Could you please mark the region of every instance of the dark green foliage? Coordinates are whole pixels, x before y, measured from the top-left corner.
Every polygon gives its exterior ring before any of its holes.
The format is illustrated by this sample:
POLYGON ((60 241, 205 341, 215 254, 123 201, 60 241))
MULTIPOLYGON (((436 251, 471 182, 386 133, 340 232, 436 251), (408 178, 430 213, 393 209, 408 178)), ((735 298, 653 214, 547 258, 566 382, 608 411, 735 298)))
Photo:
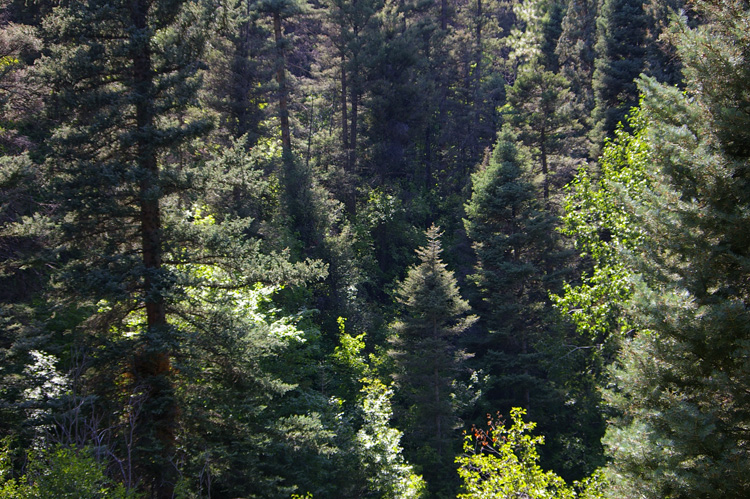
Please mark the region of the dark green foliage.
POLYGON ((743 252, 746 236, 744 180, 732 173, 745 162, 732 157, 709 145, 715 135, 706 125, 711 118, 676 91, 646 81, 642 87, 645 92, 643 108, 648 152, 660 169, 652 175, 652 187, 641 192, 625 205, 646 240, 644 256, 627 260, 636 276, 634 292, 628 312, 639 333, 625 344, 614 374, 618 390, 609 393, 609 401, 622 412, 606 439, 614 458, 613 466, 624 478, 616 481, 616 491, 634 491, 647 497, 741 497, 747 494, 747 483, 733 462, 743 454, 744 438, 733 429, 742 426, 748 417, 744 402, 745 356, 748 335, 742 302, 746 300, 741 277, 747 273, 743 252))
MULTIPOLYGON (((167 304, 174 301, 176 275, 163 266, 175 236, 165 232, 164 198, 184 188, 186 181, 174 159, 165 161, 167 153, 176 154, 178 146, 205 130, 208 124, 202 119, 175 119, 191 103, 200 80, 196 77, 204 39, 202 12, 196 5, 164 2, 105 3, 93 2, 69 4, 45 18, 44 31, 48 54, 39 63, 39 75, 53 87, 47 106, 55 125, 48 141, 47 175, 51 180, 48 193, 57 204, 46 224, 51 230, 48 243, 55 250, 48 261, 59 268, 54 277, 62 304, 72 298, 90 310, 89 331, 117 328, 117 335, 132 331, 130 323, 137 322, 137 342, 123 341, 120 368, 129 371, 136 390, 144 394, 142 423, 135 426, 134 466, 143 477, 144 486, 163 498, 172 494, 176 473, 168 464, 175 450, 176 402, 171 386, 169 353, 174 349, 174 338, 167 320, 167 304), (109 313, 96 315, 97 308, 107 308, 109 313), (126 324, 120 330, 113 315, 126 324)), ((109 369, 105 377, 111 384, 118 373, 109 369)))
POLYGON ((506 90, 508 111, 507 119, 517 131, 521 140, 532 152, 536 171, 542 174, 542 197, 549 208, 554 203, 550 197, 556 198, 562 187, 570 181, 578 165, 582 163, 585 155, 585 141, 582 136, 582 127, 577 120, 578 111, 568 83, 563 76, 547 71, 543 67, 531 64, 521 69, 515 83, 506 90))
MULTIPOLYGON (((668 19, 681 0, 347 1, 78 0, 62 2, 5 0, 0 15, 0 432, 18 446, 92 446, 108 477, 153 496, 216 497, 406 497, 419 495, 422 483, 402 456, 400 432, 389 426, 391 389, 379 380, 395 375, 393 400, 405 453, 425 473, 432 496, 456 496, 453 468, 457 419, 524 404, 548 438, 540 461, 566 478, 580 478, 601 462, 602 404, 596 389, 624 336, 635 336, 623 355, 619 406, 638 412, 617 414, 619 428, 641 425, 643 378, 672 383, 675 369, 651 378, 637 371, 641 351, 675 365, 691 340, 706 363, 745 341, 727 332, 702 345, 697 326, 730 331, 741 321, 745 238, 743 202, 747 145, 745 6, 739 2, 701 2, 695 16, 666 35, 668 19), (632 80, 643 71, 669 83, 680 83, 681 57, 686 63, 688 99, 649 82, 645 109, 606 150, 598 166, 586 165, 587 135, 595 138, 594 154, 638 96, 632 80), (557 217, 562 188, 580 170, 569 198, 566 232, 577 236, 584 275, 575 277, 557 217), (641 329, 657 330, 651 297, 673 297, 679 287, 697 298, 663 313, 672 328, 647 336, 641 329), (443 256, 436 229, 415 258, 423 227, 438 223, 445 228, 443 256), (465 281, 480 320, 473 326, 457 287, 465 281), (710 308, 727 296, 737 308, 710 308), (558 312, 567 313, 579 329, 576 335, 558 312), (477 354, 466 364, 460 346, 477 354), (488 150, 504 122, 495 151, 488 150)), ((731 439, 719 431, 745 422, 730 415, 743 396, 720 384, 739 360, 717 366, 689 396, 724 409, 703 431, 723 453, 731 439)), ((648 467, 621 454, 616 464, 635 473, 648 467)), ((679 379, 686 387, 702 368, 701 359, 679 379)), ((653 476, 663 473, 654 450, 653 476)), ((722 469, 721 455, 707 461, 722 469)))
POLYGON ((455 348, 455 338, 466 330, 476 318, 465 316, 469 309, 468 303, 461 298, 455 278, 440 258, 441 249, 439 229, 434 226, 427 230, 427 245, 416 250, 421 263, 410 268, 406 277, 398 286, 396 296, 403 309, 402 320, 394 325, 393 348, 391 355, 397 363, 397 384, 400 396, 405 400, 406 412, 405 426, 407 430, 406 449, 413 462, 421 466, 433 494, 446 494, 445 488, 450 486, 452 477, 445 475, 453 460, 456 441, 456 416, 451 397, 451 383, 458 373, 465 355, 455 348))
POLYGON ((679 14, 687 6, 685 0, 649 0, 644 3, 644 10, 648 17, 648 36, 646 48, 646 73, 661 82, 670 85, 681 85, 683 81, 682 72, 682 64, 676 49, 669 36, 669 26, 675 16, 679 14))
POLYGON ((584 118, 588 119, 595 104, 592 83, 594 70, 596 35, 596 23, 599 0, 570 0, 561 27, 561 32, 556 49, 561 74, 567 78, 571 84, 571 91, 575 94, 577 103, 584 118))
MULTIPOLYGON (((18 336, 13 349, 28 349, 33 336, 38 349, 61 356, 61 377, 66 380, 66 393, 49 393, 57 401, 37 424, 55 422, 64 429, 62 441, 87 442, 103 431, 111 432, 108 450, 121 464, 122 478, 128 487, 138 486, 158 496, 171 496, 177 479, 178 435, 182 427, 194 425, 193 401, 181 399, 179 378, 172 360, 182 358, 194 334, 214 338, 217 346, 237 335, 257 347, 258 364, 269 347, 237 326, 236 309, 221 308, 222 296, 200 294, 196 288, 244 290, 258 282, 298 282, 321 272, 305 265, 289 266, 282 257, 259 253, 259 242, 246 237, 250 222, 227 216, 219 221, 203 204, 207 175, 213 171, 184 163, 190 141, 207 130, 210 123, 190 106, 195 103, 207 14, 197 3, 73 3, 46 18, 45 32, 49 54, 38 64, 38 75, 52 87, 46 108, 55 124, 45 145, 44 175, 49 181, 39 197, 52 208, 8 227, 8 235, 42 237, 45 245, 36 252, 36 265, 43 263, 54 269, 44 297, 50 309, 38 318, 39 324, 18 336), (70 412, 85 401, 88 415, 70 412), (66 350, 81 353, 78 357, 67 356, 66 350), (68 315, 73 318, 61 324, 59 318, 68 315)), ((190 357, 184 372, 208 367, 210 345, 200 342, 203 353, 190 357)))
POLYGON ((488 395, 491 402, 487 405, 504 411, 515 405, 530 406, 531 400, 546 397, 540 390, 541 376, 538 350, 534 347, 546 335, 548 307, 546 293, 548 265, 555 247, 554 234, 555 218, 541 208, 536 189, 531 181, 529 154, 509 129, 504 127, 488 163, 472 176, 473 184, 472 198, 466 206, 465 226, 477 255, 475 273, 469 276, 477 290, 475 307, 480 314, 482 334, 473 348, 477 354, 476 362, 492 379, 488 395))
MULTIPOLYGON (((544 244, 535 244, 551 236, 552 218, 540 208, 536 189, 531 180, 528 150, 517 143, 517 137, 506 127, 499 135, 498 141, 488 162, 472 175, 473 185, 472 198, 466 206, 467 217, 465 224, 468 236, 473 240, 479 263, 472 278, 483 296, 481 310, 488 311, 482 318, 498 325, 510 316, 518 320, 531 319, 526 314, 518 313, 516 301, 507 297, 528 295, 523 290, 534 290, 535 295, 528 298, 530 302, 536 302, 545 295, 541 282, 543 270, 539 268, 544 253, 544 244), (510 307, 515 313, 506 313, 505 307, 510 307)), ((509 325, 508 330, 523 330, 527 328, 509 325)))
POLYGON ((648 19, 641 0, 604 0, 599 10, 596 27, 597 32, 595 69, 593 75, 593 87, 595 99, 595 107, 592 115, 594 127, 591 138, 593 143, 593 151, 598 151, 606 137, 612 137, 617 126, 638 102, 638 93, 635 80, 645 69, 645 45, 648 23, 648 19))
POLYGON ((474 306, 480 315, 478 331, 467 337, 468 349, 476 353, 473 366, 490 376, 479 406, 486 411, 499 410, 504 413, 514 406, 524 406, 533 414, 550 437, 549 449, 543 457, 546 465, 554 467, 566 476, 581 478, 600 463, 601 450, 598 445, 603 423, 598 416, 598 398, 595 387, 596 379, 585 374, 592 366, 586 354, 590 346, 579 349, 570 337, 570 329, 553 310, 548 294, 560 289, 561 280, 569 274, 567 253, 557 232, 557 218, 542 208, 538 189, 532 182, 530 155, 507 126, 499 135, 497 144, 489 161, 474 174, 472 198, 466 206, 467 217, 464 221, 468 235, 472 239, 478 262, 470 278, 475 285, 474 306))

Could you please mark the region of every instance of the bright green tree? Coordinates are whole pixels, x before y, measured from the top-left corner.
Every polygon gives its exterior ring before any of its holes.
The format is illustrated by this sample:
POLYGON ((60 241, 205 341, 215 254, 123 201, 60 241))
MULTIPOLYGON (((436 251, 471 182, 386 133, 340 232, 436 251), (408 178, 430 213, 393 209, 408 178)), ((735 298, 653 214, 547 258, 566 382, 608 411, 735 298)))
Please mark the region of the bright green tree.
POLYGON ((391 402, 392 390, 377 379, 367 379, 361 392, 361 406, 364 416, 364 424, 358 431, 355 440, 362 470, 367 482, 367 489, 383 499, 417 498, 423 496, 425 484, 421 476, 415 474, 411 465, 403 459, 401 444, 402 432, 389 426, 392 415, 391 402))
POLYGON ((516 407, 511 410, 511 427, 506 427, 501 421, 500 425, 488 414, 488 429, 472 427, 470 434, 466 435, 464 443, 464 454, 455 460, 459 466, 458 472, 463 480, 463 490, 457 497, 461 499, 509 499, 523 497, 554 499, 594 499, 604 497, 603 492, 606 485, 598 473, 581 482, 575 482, 572 487, 552 471, 545 471, 540 467, 537 446, 544 444, 544 437, 528 434, 536 427, 535 423, 523 421, 526 410, 516 407))
POLYGON ((6 499, 41 499, 53 497, 64 499, 136 499, 140 496, 129 490, 105 475, 106 464, 95 459, 91 449, 79 449, 59 446, 47 450, 31 452, 28 457, 28 466, 25 474, 17 478, 11 478, 12 470, 10 465, 12 454, 7 448, 0 451, 0 494, 6 499))

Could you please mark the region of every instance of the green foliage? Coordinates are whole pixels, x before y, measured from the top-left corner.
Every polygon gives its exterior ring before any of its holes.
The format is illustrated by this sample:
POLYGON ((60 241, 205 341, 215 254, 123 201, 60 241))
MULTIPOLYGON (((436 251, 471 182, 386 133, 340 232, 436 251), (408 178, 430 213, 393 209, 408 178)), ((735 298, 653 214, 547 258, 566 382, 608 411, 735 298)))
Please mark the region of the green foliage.
POLYGON ((357 432, 355 441, 363 473, 367 477, 368 489, 378 497, 385 499, 416 498, 423 497, 426 485, 422 477, 414 473, 413 467, 404 460, 400 443, 402 432, 388 425, 392 415, 391 404, 392 390, 377 379, 363 379, 364 387, 362 388, 361 403, 364 419, 363 426, 357 432))
POLYGON ((536 343, 547 340, 549 304, 547 300, 548 270, 555 255, 554 217, 541 208, 537 190, 532 181, 528 150, 516 140, 515 134, 506 125, 501 132, 489 162, 472 175, 473 190, 471 199, 466 206, 465 228, 478 258, 474 271, 469 277, 476 287, 475 307, 480 313, 481 334, 476 336, 470 348, 476 355, 475 364, 491 377, 491 383, 485 398, 488 405, 504 407, 529 403, 530 397, 536 401, 545 398, 539 385, 543 377, 536 343))
POLYGON ((433 493, 445 486, 445 471, 453 455, 451 435, 456 427, 456 416, 452 400, 452 382, 467 355, 456 349, 454 338, 462 333, 477 319, 473 316, 466 316, 470 306, 460 295, 456 279, 441 259, 440 231, 433 225, 426 233, 428 242, 417 250, 421 263, 410 268, 405 279, 398 284, 396 296, 403 309, 401 320, 393 326, 394 335, 391 340, 394 349, 389 353, 397 364, 396 380, 399 394, 405 401, 407 417, 404 425, 408 434, 407 448, 412 461, 422 466, 433 493))
MULTIPOLYGON (((687 284, 702 280, 711 299, 744 290, 743 281, 710 280, 729 271, 720 265, 695 266, 684 248, 708 248, 654 228, 653 218, 683 222, 717 243, 706 252, 725 262, 747 245, 742 216, 727 207, 742 204, 744 168, 722 168, 701 159, 705 177, 684 166, 712 146, 738 159, 747 156, 745 12, 741 2, 701 2, 701 22, 723 25, 707 38, 684 23, 674 30, 696 108, 676 98, 652 98, 631 135, 620 133, 605 153, 600 169, 581 172, 570 197, 567 233, 577 236, 587 274, 571 279, 564 241, 555 229, 558 190, 584 161, 583 124, 594 100, 594 19, 599 18, 596 86, 597 121, 632 98, 633 64, 677 82, 672 50, 656 40, 677 0, 523 0, 422 1, 418 0, 231 1, 131 0, 40 1, 0 0, 0 432, 22 447, 93 446, 111 476, 156 497, 417 497, 428 479, 431 497, 455 497, 453 432, 461 409, 525 405, 549 438, 539 462, 579 478, 598 463, 599 403, 594 387, 622 337, 629 338, 616 379, 625 391, 613 404, 642 411, 638 354, 674 361, 638 331, 656 331, 640 304, 667 290, 670 320, 693 303, 676 299, 665 282, 678 274, 687 284), (692 181, 727 192, 721 212, 738 227, 730 237, 718 230, 723 217, 682 208, 701 188, 682 188, 692 181), (707 137, 706 143, 656 151, 674 140, 653 124, 673 112, 690 117, 690 133, 707 137), (652 166, 656 157, 682 157, 670 174, 682 183, 678 202, 652 166), (548 291, 560 293, 563 276, 571 281, 556 305, 580 327, 574 337, 550 305, 548 291), (419 253, 420 229, 436 222, 446 228, 444 256, 435 230, 419 253), (475 327, 457 287, 464 279, 480 320, 475 327), (498 145, 476 174, 469 175, 505 120, 498 145), (471 365, 460 346, 476 352, 471 365), (664 205, 650 191, 669 194, 664 205), (400 431, 390 424, 391 403, 400 431)), ((740 390, 723 399, 718 390, 700 403, 724 408, 743 405, 740 390)), ((640 446, 658 476, 663 455, 627 434, 621 441, 640 446)), ((714 329, 731 331, 743 316, 729 306, 714 329)), ((704 426, 744 427, 743 419, 723 416, 704 426)), ((4 482, 7 490, 36 486, 30 467, 24 481, 4 482)), ((704 377, 717 385, 732 366, 722 364, 704 377)), ((50 488, 85 472, 72 464, 50 488)), ((701 303, 694 322, 706 321, 714 310, 701 303)), ((52 453, 31 460, 56 467, 52 453)), ((637 416, 616 414, 623 429, 637 416)), ((711 338, 729 352, 724 335, 711 338)), ((655 432, 639 419, 632 428, 655 432)))
POLYGON ((626 192, 633 201, 642 199, 642 193, 654 183, 651 168, 651 160, 642 113, 636 111, 629 121, 633 132, 629 134, 619 129, 615 139, 607 144, 597 166, 599 175, 595 178, 590 168, 581 170, 570 185, 566 201, 563 232, 575 239, 576 249, 593 263, 593 270, 581 277, 581 283, 576 285, 567 284, 563 294, 553 296, 556 306, 573 320, 579 333, 589 340, 601 343, 616 337, 613 333, 631 328, 623 313, 623 306, 631 296, 632 288, 629 279, 631 273, 619 256, 619 251, 634 251, 648 243, 646 237, 638 227, 633 213, 619 208, 622 193, 626 192))
POLYGON ((544 300, 544 262, 552 246, 554 218, 540 207, 530 169, 528 150, 516 141, 516 135, 506 126, 500 134, 488 164, 472 175, 473 190, 471 199, 465 208, 467 215, 464 224, 478 257, 475 273, 470 276, 478 288, 482 305, 478 308, 483 312, 483 320, 488 322, 492 330, 504 329, 509 334, 531 329, 520 325, 540 318, 529 313, 534 304, 544 300))
POLYGON ((594 128, 592 132, 592 156, 597 156, 605 138, 612 137, 619 123, 624 121, 626 115, 638 102, 638 92, 635 81, 645 67, 645 48, 648 20, 641 0, 604 0, 598 12, 595 69, 593 75, 593 87, 596 106, 592 113, 594 128))
MULTIPOLYGON (((280 288, 272 286, 238 286, 236 276, 219 265, 183 265, 183 272, 194 277, 192 284, 184 289, 184 302, 178 304, 185 310, 199 311, 203 320, 198 322, 186 311, 174 325, 179 328, 179 349, 175 358, 177 392, 183 412, 180 439, 185 456, 182 468, 186 488, 200 493, 273 497, 286 497, 305 474, 286 466, 287 454, 308 460, 312 456, 330 457, 336 450, 331 443, 333 435, 322 415, 326 406, 309 388, 300 386, 312 372, 310 364, 318 345, 319 333, 310 327, 304 314, 286 314, 274 304, 274 295, 280 288)), ((306 486, 320 485, 308 475, 306 486)))
POLYGON ((744 476, 736 471, 735 459, 744 454, 744 440, 731 429, 744 425, 749 418, 744 406, 746 369, 744 360, 748 338, 744 304, 748 292, 740 281, 747 272, 745 249, 747 229, 745 183, 742 177, 745 162, 711 146, 722 142, 703 109, 678 92, 646 79, 642 85, 645 95, 642 107, 647 118, 648 144, 652 163, 659 166, 652 186, 641 193, 641 198, 623 196, 622 209, 627 209, 647 242, 638 253, 622 254, 633 274, 633 293, 627 311, 637 330, 636 336, 625 344, 613 374, 617 389, 607 394, 610 403, 622 411, 604 440, 613 453, 614 493, 649 497, 741 497, 749 491, 744 476))
POLYGON ((506 118, 514 127, 523 143, 531 150, 536 170, 542 175, 544 201, 550 199, 550 187, 554 197, 568 181, 585 156, 585 142, 582 135, 582 128, 577 118, 579 114, 574 101, 574 97, 564 76, 546 70, 541 66, 531 64, 521 69, 513 85, 507 88, 506 118))
POLYGON ((555 51, 559 61, 561 74, 571 82, 571 90, 576 96, 576 101, 587 118, 594 106, 594 97, 592 83, 594 69, 596 34, 596 22, 599 0, 570 0, 564 17, 561 24, 561 33, 555 51))
POLYGON ((537 446, 544 444, 544 437, 529 434, 537 426, 532 422, 524 422, 523 417, 526 411, 518 407, 511 409, 511 426, 507 427, 503 424, 498 424, 488 415, 488 429, 472 428, 471 433, 466 435, 464 442, 464 455, 457 458, 456 462, 459 466, 458 472, 463 481, 463 491, 457 497, 461 499, 507 499, 523 497, 558 499, 584 498, 589 499, 603 498, 605 484, 599 474, 595 474, 581 483, 577 482, 570 486, 561 478, 551 471, 544 471, 539 465, 537 446))
POLYGON ((128 490, 105 475, 105 465, 95 459, 90 450, 58 446, 49 450, 30 452, 28 466, 25 474, 16 479, 9 478, 11 454, 5 447, 0 454, 0 494, 7 499, 44 499, 48 498, 75 499, 121 499, 142 497, 132 490, 128 490))
POLYGON ((747 426, 747 360, 748 241, 747 151, 742 138, 747 130, 740 109, 747 108, 747 96, 733 90, 748 81, 747 68, 736 59, 750 47, 749 35, 737 23, 750 15, 745 3, 696 2, 696 7, 706 23, 693 29, 683 17, 673 27, 674 38, 685 69, 687 92, 644 78, 639 83, 643 97, 632 134, 621 134, 605 151, 602 180, 598 187, 584 178, 579 185, 582 218, 570 217, 581 235, 580 241, 594 259, 598 268, 575 298, 583 306, 578 320, 584 331, 611 335, 624 326, 628 328, 605 398, 616 411, 604 441, 611 456, 611 497, 745 497, 749 489, 741 463, 747 459, 744 435, 735 430, 747 426), (601 306, 609 299, 615 307, 601 306))

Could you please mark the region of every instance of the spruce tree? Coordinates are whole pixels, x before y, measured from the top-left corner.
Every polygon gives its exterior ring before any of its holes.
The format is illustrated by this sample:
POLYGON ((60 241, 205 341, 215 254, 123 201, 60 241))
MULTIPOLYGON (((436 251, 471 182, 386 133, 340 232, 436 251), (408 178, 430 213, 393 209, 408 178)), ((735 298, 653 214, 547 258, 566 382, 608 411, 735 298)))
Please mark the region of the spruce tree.
POLYGON ((548 258, 554 253, 554 234, 555 218, 541 207, 537 189, 531 181, 529 153, 506 126, 501 133, 488 163, 472 176, 472 196, 466 207, 467 217, 464 222, 478 259, 473 273, 469 276, 477 290, 475 309, 480 311, 482 335, 476 342, 476 364, 491 376, 487 410, 508 410, 513 406, 523 406, 534 414, 539 407, 538 401, 548 396, 542 388, 544 375, 536 345, 542 338, 548 325, 545 315, 549 312, 549 303, 546 295, 548 258))
POLYGON ((685 69, 686 93, 645 78, 640 83, 643 98, 632 145, 622 159, 648 168, 628 168, 643 177, 634 183, 623 177, 607 180, 613 191, 603 219, 628 220, 627 226, 609 225, 612 240, 639 237, 638 244, 619 244, 614 246, 629 278, 623 311, 631 325, 613 374, 612 390, 607 392, 608 401, 618 412, 605 438, 611 457, 612 497, 680 498, 695 497, 745 498, 750 491, 747 476, 747 427, 750 421, 747 352, 750 331, 747 311, 750 234, 748 187, 748 97, 744 89, 750 80, 746 59, 750 53, 750 39, 744 26, 750 14, 746 2, 694 2, 705 24, 692 29, 684 16, 673 28, 677 49, 685 69))
POLYGON ((638 93, 635 81, 645 67, 645 43, 647 35, 648 19, 643 7, 643 0, 604 0, 598 12, 596 28, 596 54, 593 84, 595 107, 592 113, 593 129, 591 137, 594 156, 597 155, 605 138, 612 137, 617 126, 638 102, 638 93))
POLYGON ((446 473, 453 461, 456 441, 456 415, 452 402, 452 381, 456 378, 464 355, 456 349, 455 338, 466 330, 474 320, 473 316, 466 317, 470 305, 461 298, 455 277, 442 260, 439 228, 433 226, 427 230, 427 244, 416 251, 421 263, 410 268, 405 279, 399 283, 396 293, 397 300, 404 307, 401 319, 394 327, 392 356, 397 364, 397 384, 400 395, 406 402, 408 415, 405 446, 411 455, 410 461, 421 466, 431 490, 435 493, 446 486, 446 473))
POLYGON ((142 330, 129 367, 133 382, 147 394, 142 411, 148 415, 138 427, 139 452, 138 465, 148 487, 159 497, 171 497, 175 476, 174 467, 167 464, 175 450, 176 419, 178 411, 172 389, 170 353, 175 347, 166 311, 175 278, 164 264, 168 256, 165 234, 164 197, 177 189, 182 181, 175 165, 164 162, 166 154, 207 128, 202 119, 174 120, 194 95, 199 81, 196 76, 204 39, 201 11, 187 2, 74 2, 53 12, 45 21, 45 33, 50 52, 40 64, 40 72, 53 88, 48 108, 59 121, 49 139, 48 173, 60 203, 53 218, 60 228, 57 252, 62 270, 58 281, 71 295, 80 297, 78 304, 90 307, 98 303, 117 304, 124 316, 133 310, 144 310, 142 330))

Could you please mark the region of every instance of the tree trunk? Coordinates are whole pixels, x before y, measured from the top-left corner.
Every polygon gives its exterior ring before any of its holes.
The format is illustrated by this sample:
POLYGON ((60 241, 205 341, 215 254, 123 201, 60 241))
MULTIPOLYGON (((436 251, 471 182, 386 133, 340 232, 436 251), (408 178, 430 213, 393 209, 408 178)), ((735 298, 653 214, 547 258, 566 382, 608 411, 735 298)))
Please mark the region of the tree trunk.
POLYGON ((351 166, 349 162, 349 145, 348 122, 348 110, 347 106, 348 88, 346 62, 342 55, 341 74, 341 99, 342 111, 341 109, 342 117, 342 145, 345 156, 345 168, 347 171, 351 171, 351 166))
POLYGON ((481 85, 482 76, 483 42, 482 38, 483 16, 483 9, 482 0, 477 0, 477 15, 475 37, 476 48, 475 61, 476 65, 475 69, 474 94, 474 132, 473 130, 474 139, 472 142, 472 154, 475 158, 479 152, 480 141, 484 134, 480 131, 481 123, 481 115, 483 108, 481 85))
POLYGON ((357 83, 357 70, 355 65, 354 73, 355 77, 352 83, 351 94, 351 122, 349 147, 349 163, 352 170, 356 169, 357 157, 357 148, 358 112, 359 89, 357 83))
POLYGON ((136 146, 138 166, 143 175, 139 186, 139 200, 142 255, 145 272, 143 281, 147 323, 144 346, 137 352, 133 365, 135 381, 144 387, 148 401, 140 421, 139 444, 153 453, 155 443, 160 455, 155 464, 149 463, 144 470, 152 484, 154 495, 160 499, 171 498, 174 490, 173 469, 169 463, 175 448, 175 423, 177 411, 170 379, 171 364, 169 351, 165 350, 163 337, 168 331, 165 302, 157 277, 162 263, 162 256, 159 171, 156 152, 153 144, 154 112, 154 86, 150 44, 150 37, 143 35, 149 31, 148 20, 149 0, 134 0, 131 4, 131 21, 136 29, 132 39, 133 89, 136 96, 135 105, 137 133, 136 146))
POLYGON ((548 163, 546 147, 546 131, 543 127, 540 133, 540 153, 542 166, 543 182, 543 198, 546 204, 549 199, 549 190, 548 167, 548 163))
POLYGON ((285 158, 291 153, 291 141, 288 106, 288 95, 286 86, 285 69, 285 58, 281 27, 281 16, 279 10, 272 12, 274 33, 274 37, 277 53, 277 61, 276 80, 278 85, 279 103, 279 112, 282 140, 282 148, 285 158))
POLYGON ((252 25, 249 19, 250 9, 249 1, 245 1, 245 14, 247 18, 239 27, 239 35, 235 43, 235 49, 232 76, 231 99, 231 110, 236 120, 234 133, 237 138, 251 131, 257 133, 256 123, 252 122, 250 110, 251 106, 250 97, 253 81, 249 59, 250 55, 250 41, 252 25))

